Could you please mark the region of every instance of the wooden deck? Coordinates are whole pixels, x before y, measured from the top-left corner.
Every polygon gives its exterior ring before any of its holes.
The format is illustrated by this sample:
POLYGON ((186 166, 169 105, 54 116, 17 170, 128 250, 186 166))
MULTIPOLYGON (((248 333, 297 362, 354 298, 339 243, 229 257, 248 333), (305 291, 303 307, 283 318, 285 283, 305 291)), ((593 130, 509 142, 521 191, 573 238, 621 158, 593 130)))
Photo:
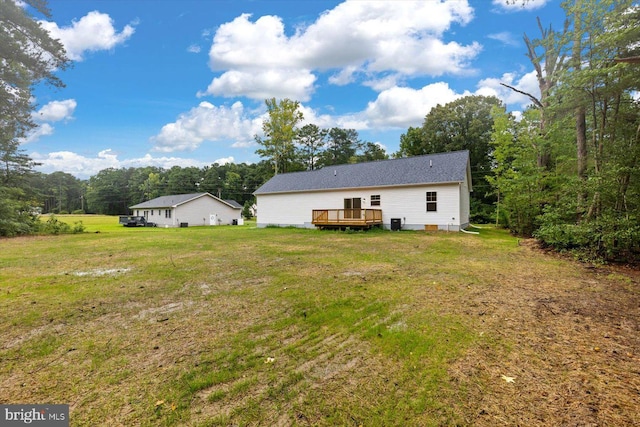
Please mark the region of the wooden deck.
POLYGON ((319 228, 370 228, 374 226, 382 225, 382 210, 378 209, 325 209, 321 210, 312 210, 312 224, 319 228))

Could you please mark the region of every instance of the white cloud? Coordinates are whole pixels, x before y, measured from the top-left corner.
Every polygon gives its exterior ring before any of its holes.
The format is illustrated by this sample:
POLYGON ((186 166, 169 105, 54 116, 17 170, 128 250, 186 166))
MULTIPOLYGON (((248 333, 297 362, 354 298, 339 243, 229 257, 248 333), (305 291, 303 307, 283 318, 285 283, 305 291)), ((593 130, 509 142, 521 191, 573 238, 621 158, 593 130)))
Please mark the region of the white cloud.
POLYGON ((439 104, 443 105, 470 94, 466 91, 462 94, 457 93, 449 87, 447 83, 438 82, 419 89, 404 87, 394 87, 380 93, 375 101, 369 103, 364 113, 370 127, 396 127, 403 128, 420 125, 431 109, 439 104))
POLYGON ((99 151, 94 157, 89 157, 69 151, 52 152, 45 155, 35 152, 30 154, 31 158, 43 165, 35 168, 45 173, 49 173, 62 170, 81 178, 85 179, 97 174, 100 171, 109 168, 121 168, 155 166, 168 169, 174 166, 189 167, 189 166, 202 167, 215 163, 224 164, 235 161, 233 157, 228 157, 219 159, 212 162, 207 162, 184 158, 176 157, 154 157, 149 154, 139 158, 120 160, 117 154, 110 149, 106 149, 99 151))
POLYGON ((377 74, 426 75, 461 74, 469 72, 469 61, 479 53, 481 46, 476 42, 466 45, 443 41, 443 34, 455 23, 466 25, 473 17, 473 10, 465 0, 448 2, 425 1, 379 2, 347 1, 324 13, 308 27, 298 27, 293 35, 287 36, 281 17, 263 16, 251 22, 251 15, 244 14, 217 28, 209 54, 211 70, 223 73, 214 79, 205 94, 228 96, 247 96, 252 98, 281 97, 287 96, 306 101, 312 92, 316 71, 336 70, 329 80, 331 84, 343 85, 351 83, 361 75, 372 81, 378 80, 377 74))
POLYGON ((333 75, 329 78, 329 82, 339 86, 343 86, 352 83, 355 79, 355 74, 358 69, 356 66, 347 66, 342 68, 339 72, 333 75))
POLYGON ((77 105, 77 103, 73 98, 61 101, 52 101, 46 104, 33 114, 33 119, 39 122, 54 122, 71 119, 77 105))
POLYGON ((309 100, 316 77, 307 70, 299 69, 267 69, 259 71, 239 71, 235 70, 224 73, 221 77, 215 78, 204 93, 200 92, 197 96, 212 95, 230 97, 245 96, 253 99, 262 100, 273 97, 280 99, 287 98, 303 101, 309 100))
POLYGON ((196 44, 191 44, 187 49, 188 52, 191 53, 198 53, 201 51, 201 47, 200 46, 196 44))
POLYGON ((30 133, 23 139, 22 143, 26 144, 37 141, 42 137, 52 135, 54 132, 54 127, 47 123, 43 123, 32 129, 30 133))
POLYGON ((444 32, 448 30, 453 23, 464 25, 472 20, 473 10, 466 1, 449 2, 422 1, 378 2, 346 1, 320 16, 318 20, 292 38, 291 43, 304 55, 301 59, 313 68, 342 68, 355 65, 369 71, 378 71, 384 69, 409 73, 417 72, 437 75, 447 72, 458 73, 463 65, 449 59, 444 64, 439 61, 447 53, 458 57, 460 47, 456 44, 444 44, 441 40, 444 32), (417 51, 432 53, 438 57, 415 57, 417 51))
POLYGON ((539 99, 541 97, 535 70, 519 77, 514 73, 506 73, 500 78, 489 78, 481 80, 478 84, 478 88, 475 94, 487 96, 495 96, 502 100, 506 105, 515 105, 523 109, 532 103, 529 97, 520 93, 514 91, 500 84, 504 83, 514 87, 524 92, 531 94, 539 99))
POLYGON ((231 140, 238 144, 245 143, 250 144, 254 135, 260 131, 262 123, 261 118, 250 118, 241 102, 235 102, 231 107, 223 106, 217 107, 207 102, 203 102, 188 112, 180 115, 176 121, 163 126, 159 134, 151 138, 155 151, 168 152, 187 150, 193 150, 205 141, 221 141, 231 140))
POLYGON ((116 155, 112 153, 110 149, 99 151, 96 157, 90 158, 68 151, 51 152, 44 155, 37 153, 31 153, 30 156, 33 160, 42 164, 37 168, 47 173, 55 171, 62 170, 71 174, 78 175, 80 174, 88 176, 94 175, 101 170, 112 167, 116 168, 121 167, 116 155))
POLYGON ((499 41, 504 44, 506 45, 513 46, 519 46, 519 40, 515 38, 513 34, 509 32, 505 31, 505 32, 496 33, 487 35, 488 38, 499 41))
POLYGON ((303 126, 306 124, 314 124, 321 128, 329 128, 333 127, 337 125, 336 117, 326 114, 319 114, 313 109, 302 104, 300 106, 300 110, 303 114, 304 118, 302 125, 303 126))
POLYGON ((129 39, 135 31, 134 27, 135 23, 131 25, 126 25, 119 34, 114 27, 114 23, 109 15, 96 11, 92 11, 77 21, 74 20, 70 26, 60 28, 56 22, 40 21, 40 23, 45 29, 49 31, 52 37, 61 41, 65 48, 68 58, 75 61, 82 61, 84 54, 88 51, 110 50, 129 39))
POLYGON ((220 165, 224 165, 236 162, 233 156, 228 156, 230 157, 222 158, 221 158, 212 162, 212 163, 216 163, 220 165))
POLYGON ((501 11, 510 12, 524 11, 528 11, 542 8, 548 3, 552 0, 493 0, 492 3, 495 6, 501 11))
MULTIPOLYGON (((439 104, 443 105, 465 96, 473 95, 496 96, 507 104, 523 109, 532 102, 528 98, 499 84, 505 83, 537 96, 539 92, 535 71, 525 74, 506 73, 500 78, 488 78, 480 81, 475 92, 465 91, 461 93, 454 90, 445 82, 437 82, 418 89, 395 85, 395 75, 370 84, 377 84, 381 91, 374 101, 369 102, 365 110, 340 115, 320 114, 315 110, 301 103, 300 108, 304 116, 304 124, 312 123, 324 128, 339 127, 366 130, 377 128, 405 128, 409 126, 419 126, 433 107, 439 104)), ((151 139, 156 151, 169 152, 183 150, 193 150, 206 141, 235 141, 230 145, 234 148, 246 148, 256 145, 252 136, 262 134, 261 126, 266 114, 263 109, 256 111, 246 110, 241 102, 234 103, 231 107, 221 106, 217 107, 207 102, 203 102, 198 106, 179 116, 177 120, 164 126, 159 134, 151 139)))
POLYGON ((67 121, 72 119, 77 103, 73 98, 61 101, 52 101, 42 107, 37 111, 32 113, 32 118, 36 125, 21 142, 25 144, 37 141, 42 137, 52 135, 55 129, 49 122, 67 121))
POLYGON ((401 76, 397 74, 391 74, 363 82, 363 85, 370 87, 377 92, 381 92, 383 91, 400 85, 401 76))

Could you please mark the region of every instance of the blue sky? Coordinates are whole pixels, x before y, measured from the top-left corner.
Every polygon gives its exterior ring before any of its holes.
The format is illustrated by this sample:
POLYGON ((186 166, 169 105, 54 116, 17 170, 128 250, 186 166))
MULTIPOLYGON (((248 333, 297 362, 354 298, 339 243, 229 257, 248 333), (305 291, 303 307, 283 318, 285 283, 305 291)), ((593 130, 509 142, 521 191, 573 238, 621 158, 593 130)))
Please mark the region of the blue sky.
POLYGON ((36 169, 44 172, 63 171, 84 179, 106 168, 153 166, 205 166, 217 162, 259 162, 253 135, 260 135, 267 97, 288 98, 300 101, 306 122, 326 128, 337 126, 356 129, 362 140, 381 144, 390 154, 398 150, 399 139, 409 126, 419 126, 431 108, 469 94, 498 95, 514 113, 525 108, 529 100, 500 86, 501 81, 537 95, 537 82, 522 37, 525 32, 533 39, 540 35, 536 18, 560 31, 565 17, 558 0, 532 0, 509 7, 504 0, 345 1, 247 0, 141 0, 135 1, 49 0, 53 17, 41 24, 64 43, 74 67, 59 74, 67 87, 56 91, 42 84, 34 92, 37 108, 33 116, 40 126, 22 143, 23 150, 42 165, 36 169))

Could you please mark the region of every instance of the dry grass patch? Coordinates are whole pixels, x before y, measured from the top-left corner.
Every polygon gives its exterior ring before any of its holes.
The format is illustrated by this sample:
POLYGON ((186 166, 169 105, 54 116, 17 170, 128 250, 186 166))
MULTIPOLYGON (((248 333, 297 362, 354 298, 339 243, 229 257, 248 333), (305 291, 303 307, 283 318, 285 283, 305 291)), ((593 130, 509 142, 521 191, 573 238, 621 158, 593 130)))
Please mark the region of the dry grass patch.
POLYGON ((96 234, 0 240, 0 402, 70 403, 72 425, 493 425, 639 425, 640 387, 638 377, 639 277, 636 271, 608 268, 592 268, 548 255, 495 230, 483 230, 480 236, 441 233, 401 232, 345 233, 239 227, 168 229, 130 229, 105 226, 91 218, 96 234))

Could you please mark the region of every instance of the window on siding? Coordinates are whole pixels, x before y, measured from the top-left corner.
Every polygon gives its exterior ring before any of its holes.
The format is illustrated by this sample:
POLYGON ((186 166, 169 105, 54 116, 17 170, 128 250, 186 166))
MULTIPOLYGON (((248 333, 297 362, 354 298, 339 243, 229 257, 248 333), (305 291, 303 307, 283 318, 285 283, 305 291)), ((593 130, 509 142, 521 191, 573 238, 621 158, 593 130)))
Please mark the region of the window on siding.
POLYGON ((371 195, 371 199, 370 197, 371 202, 371 206, 380 206, 381 204, 381 199, 380 195, 371 195))
POLYGON ((149 212, 151 212, 151 216, 155 215, 154 214, 154 210, 153 209, 149 212))
POLYGON ((436 212, 437 210, 437 192, 426 192, 426 211, 429 212, 436 212))
POLYGON ((165 210, 165 218, 171 218, 171 210, 167 209, 169 210, 165 210))

